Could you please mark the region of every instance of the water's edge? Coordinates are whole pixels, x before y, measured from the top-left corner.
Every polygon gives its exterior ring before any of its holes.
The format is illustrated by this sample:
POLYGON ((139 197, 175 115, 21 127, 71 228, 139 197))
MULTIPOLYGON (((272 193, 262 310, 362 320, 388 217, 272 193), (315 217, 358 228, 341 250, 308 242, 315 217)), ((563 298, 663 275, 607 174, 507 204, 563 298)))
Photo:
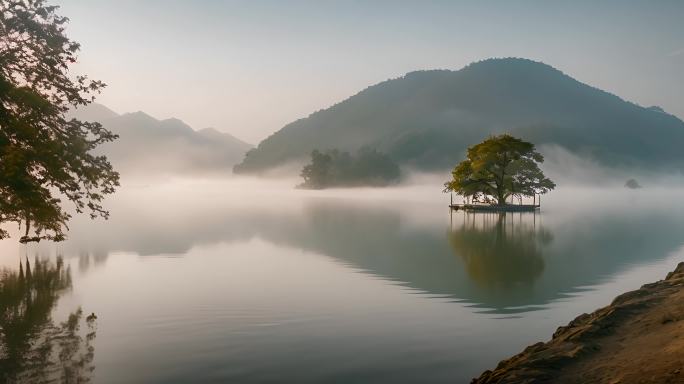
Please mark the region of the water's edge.
POLYGON ((529 346, 520 353, 499 363, 495 369, 483 372, 479 377, 472 380, 472 384, 558 382, 564 383, 579 382, 649 382, 654 379, 660 382, 681 379, 681 360, 672 354, 673 349, 680 350, 684 347, 684 329, 680 323, 684 318, 684 261, 663 280, 644 285, 639 289, 619 295, 611 304, 592 313, 579 315, 566 326, 559 327, 550 341, 537 343, 529 346))

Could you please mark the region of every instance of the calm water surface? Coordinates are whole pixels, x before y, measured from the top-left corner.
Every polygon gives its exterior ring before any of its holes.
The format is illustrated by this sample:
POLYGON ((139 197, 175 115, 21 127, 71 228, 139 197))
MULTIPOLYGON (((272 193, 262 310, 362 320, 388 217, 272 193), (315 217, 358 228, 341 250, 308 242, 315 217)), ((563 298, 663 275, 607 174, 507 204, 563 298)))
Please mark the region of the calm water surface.
POLYGON ((562 189, 545 198, 542 213, 505 215, 448 213, 448 197, 432 187, 412 187, 383 190, 313 192, 294 190, 283 183, 193 180, 150 185, 130 183, 111 202, 112 219, 106 223, 75 219, 67 243, 20 246, 13 240, 0 242, 0 264, 15 271, 23 257, 53 260, 61 254, 70 270, 70 288, 57 292, 52 316, 58 323, 79 307, 98 316, 91 375, 97 383, 267 382, 394 383, 464 382, 531 343, 548 338, 558 325, 564 324, 580 313, 608 304, 615 295, 662 277, 684 257, 684 209, 676 203, 681 192, 562 189))

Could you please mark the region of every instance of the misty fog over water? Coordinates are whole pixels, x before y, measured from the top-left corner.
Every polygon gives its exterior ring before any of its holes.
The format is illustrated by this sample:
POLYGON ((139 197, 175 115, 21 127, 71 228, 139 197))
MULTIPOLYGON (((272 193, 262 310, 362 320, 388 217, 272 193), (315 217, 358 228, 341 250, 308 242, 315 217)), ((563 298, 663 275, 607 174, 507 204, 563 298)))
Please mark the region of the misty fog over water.
POLYGON ((620 186, 597 188, 567 184, 542 199, 541 212, 500 215, 448 212, 449 195, 441 192, 439 175, 414 175, 403 185, 393 188, 312 191, 293 189, 296 179, 265 180, 247 178, 142 180, 126 179, 121 190, 107 204, 113 215, 108 222, 75 217, 67 242, 22 246, 12 239, 0 242, 2 266, 16 268, 21 257, 63 258, 72 271, 73 288, 61 296, 55 315, 58 319, 80 306, 99 315, 94 378, 99 382, 276 382, 343 382, 383 380, 393 382, 463 382, 529 343, 541 340, 578 314, 608 304, 615 295, 662 277, 684 254, 684 205, 680 200, 682 190, 653 187, 630 191, 620 186))
POLYGON ((446 2, 442 0, 310 1, 152 1, 0 0, 0 383, 329 383, 654 382, 677 381, 684 363, 684 93, 684 1, 527 2, 446 2))

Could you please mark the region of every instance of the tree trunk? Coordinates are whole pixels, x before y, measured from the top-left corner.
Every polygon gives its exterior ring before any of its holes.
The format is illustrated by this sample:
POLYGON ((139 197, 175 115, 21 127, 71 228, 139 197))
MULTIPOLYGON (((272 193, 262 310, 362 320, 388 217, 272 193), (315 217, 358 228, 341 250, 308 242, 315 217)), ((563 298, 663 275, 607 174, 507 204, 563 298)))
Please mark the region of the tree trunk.
POLYGON ((27 215, 26 219, 25 232, 25 236, 27 239, 29 234, 30 228, 30 220, 27 215))
POLYGON ((502 205, 500 206, 506 205, 505 195, 503 191, 502 190, 498 190, 500 191, 497 191, 497 195, 498 205, 502 205))

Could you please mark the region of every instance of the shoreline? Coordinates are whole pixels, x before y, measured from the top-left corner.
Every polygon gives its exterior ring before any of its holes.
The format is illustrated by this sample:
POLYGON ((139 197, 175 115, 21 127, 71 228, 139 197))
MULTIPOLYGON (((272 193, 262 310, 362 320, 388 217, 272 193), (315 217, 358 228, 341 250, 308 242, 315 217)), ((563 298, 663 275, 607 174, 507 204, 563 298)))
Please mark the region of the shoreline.
POLYGON ((500 362, 495 369, 486 371, 470 382, 474 384, 511 383, 662 383, 684 383, 684 309, 684 262, 681 262, 665 279, 645 285, 638 289, 617 296, 612 303, 589 314, 582 314, 566 325, 558 328, 554 333, 551 340, 530 345, 520 353, 500 362))

